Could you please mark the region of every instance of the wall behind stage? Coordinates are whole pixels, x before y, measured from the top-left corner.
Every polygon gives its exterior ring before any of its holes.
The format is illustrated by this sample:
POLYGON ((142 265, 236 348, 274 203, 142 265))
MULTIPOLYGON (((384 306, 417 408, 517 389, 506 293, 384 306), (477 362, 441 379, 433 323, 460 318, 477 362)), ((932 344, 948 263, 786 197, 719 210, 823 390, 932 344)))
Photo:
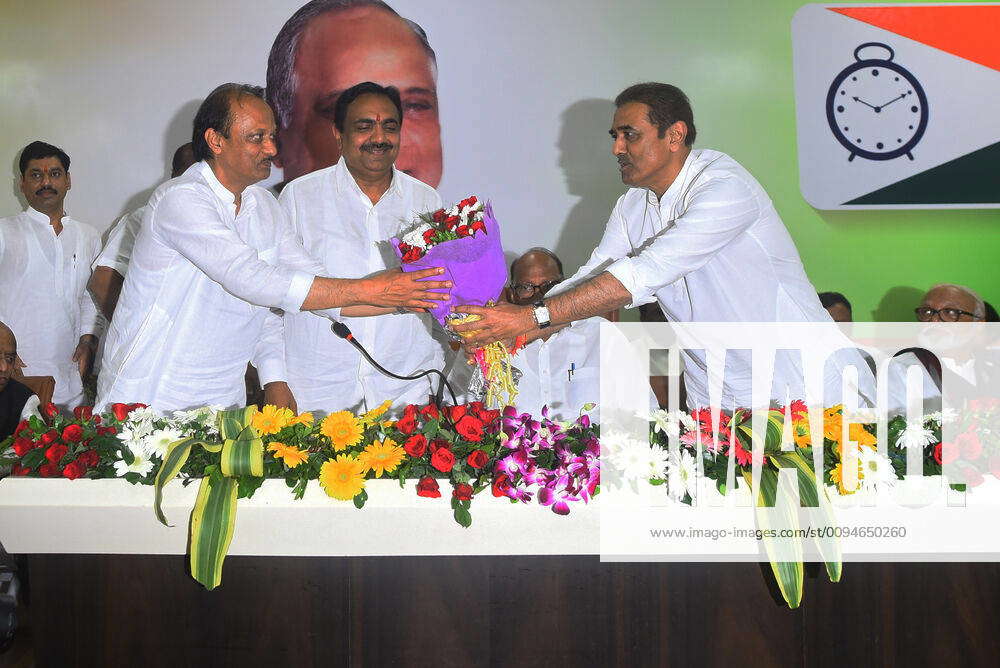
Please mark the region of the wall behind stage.
MULTIPOLYGON (((742 162, 765 185, 798 245, 808 273, 819 290, 841 290, 854 301, 856 319, 912 319, 912 304, 932 282, 968 283, 997 305, 1000 297, 995 261, 1000 257, 1000 211, 921 211, 817 212, 804 201, 798 188, 790 23, 801 2, 734 0, 621 0, 615 3, 573 0, 465 2, 446 0, 391 0, 398 12, 423 25, 438 56, 444 176, 439 189, 446 202, 473 192, 493 198, 504 229, 505 247, 516 252, 537 244, 557 249, 569 268, 579 265, 598 241, 613 202, 622 191, 607 135, 615 94, 631 83, 646 80, 668 81, 683 87, 693 102, 700 146, 723 150, 742 162)), ((239 0, 154 2, 129 0, 56 0, 36 3, 4 3, 5 40, 0 41, 1 118, 0 153, 9 168, 10 186, 0 189, 0 212, 18 211, 16 153, 27 142, 40 137, 64 147, 72 157, 73 186, 66 207, 75 216, 104 230, 120 213, 140 205, 166 173, 172 149, 189 138, 194 109, 206 93, 223 80, 263 83, 268 50, 278 29, 302 2, 292 0, 246 3, 239 0)))

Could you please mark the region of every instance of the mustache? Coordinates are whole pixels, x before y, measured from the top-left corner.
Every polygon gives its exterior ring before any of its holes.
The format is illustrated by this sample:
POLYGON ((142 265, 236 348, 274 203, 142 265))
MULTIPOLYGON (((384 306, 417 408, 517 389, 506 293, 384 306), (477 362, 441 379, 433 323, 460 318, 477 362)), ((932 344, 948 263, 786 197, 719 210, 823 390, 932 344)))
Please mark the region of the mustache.
POLYGON ((393 144, 389 142, 366 142, 360 146, 360 151, 371 152, 378 150, 383 150, 388 151, 393 148, 393 144))
POLYGON ((56 194, 56 190, 50 187, 43 187, 36 191, 35 195, 40 195, 43 193, 48 192, 54 194, 56 194))
POLYGON ((620 167, 630 166, 632 163, 627 157, 623 156, 618 156, 617 161, 620 167))

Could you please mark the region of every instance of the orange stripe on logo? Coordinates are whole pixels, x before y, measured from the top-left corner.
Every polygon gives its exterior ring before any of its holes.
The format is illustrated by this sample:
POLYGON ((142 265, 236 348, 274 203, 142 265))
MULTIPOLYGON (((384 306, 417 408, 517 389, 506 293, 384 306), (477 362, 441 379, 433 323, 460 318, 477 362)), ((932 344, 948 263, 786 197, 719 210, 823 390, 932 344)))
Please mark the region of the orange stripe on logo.
POLYGON ((956 6, 830 7, 830 10, 996 70, 1000 69, 1000 6, 956 6))

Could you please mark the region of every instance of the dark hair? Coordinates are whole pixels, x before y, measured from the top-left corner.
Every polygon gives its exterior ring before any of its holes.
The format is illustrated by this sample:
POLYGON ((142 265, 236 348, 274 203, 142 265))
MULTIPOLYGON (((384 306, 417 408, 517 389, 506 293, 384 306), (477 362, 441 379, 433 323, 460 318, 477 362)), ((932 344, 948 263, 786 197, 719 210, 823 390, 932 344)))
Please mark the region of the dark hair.
POLYGON ((205 131, 211 128, 228 138, 232 123, 231 108, 232 101, 246 95, 256 97, 264 101, 264 90, 259 86, 249 84, 227 83, 216 87, 201 104, 194 118, 192 138, 192 146, 196 161, 211 159, 213 156, 205 138, 205 131))
POLYGON ((668 128, 678 121, 683 121, 687 127, 685 146, 692 146, 696 138, 696 130, 693 119, 693 112, 688 97, 678 87, 668 84, 649 82, 632 85, 618 95, 614 101, 617 108, 631 102, 645 103, 649 108, 649 122, 658 127, 658 137, 663 138, 668 128))
POLYGON ((986 322, 1000 322, 1000 315, 992 305, 988 302, 984 301, 985 319, 986 322))
POLYGON ((557 267, 560 276, 564 276, 563 265, 559 257, 552 251, 543 247, 534 247, 529 249, 512 261, 510 268, 511 279, 512 278, 517 264, 529 254, 534 253, 540 253, 546 255, 554 261, 557 267))
POLYGON ((417 23, 402 17, 391 7, 381 0, 311 0, 296 11, 285 23, 275 38, 268 57, 266 80, 268 100, 274 111, 278 127, 284 129, 290 125, 296 82, 294 71, 299 41, 308 24, 315 18, 328 12, 341 11, 362 7, 372 7, 380 9, 400 18, 414 33, 432 63, 436 66, 436 56, 429 44, 426 32, 417 23))
POLYGON ((193 151, 193 147, 191 142, 187 142, 176 149, 172 157, 171 170, 172 177, 178 176, 187 170, 190 166, 196 162, 193 151))
POLYGON ((392 86, 385 87, 370 81, 366 81, 355 85, 347 89, 340 94, 335 104, 334 113, 334 124, 338 131, 343 132, 348 108, 351 103, 359 97, 370 94, 383 96, 389 99, 396 108, 399 115, 400 124, 402 124, 403 116, 401 104, 401 99, 398 89, 392 86))
POLYGON ((847 307, 848 310, 852 310, 851 304, 843 294, 830 291, 832 292, 824 292, 817 294, 824 308, 829 308, 834 305, 839 303, 847 307))
POLYGON ((33 141, 22 150, 19 159, 19 169, 23 178, 28 164, 32 160, 54 157, 58 158, 62 165, 64 170, 68 173, 70 166, 70 158, 63 150, 55 146, 42 141, 33 141))

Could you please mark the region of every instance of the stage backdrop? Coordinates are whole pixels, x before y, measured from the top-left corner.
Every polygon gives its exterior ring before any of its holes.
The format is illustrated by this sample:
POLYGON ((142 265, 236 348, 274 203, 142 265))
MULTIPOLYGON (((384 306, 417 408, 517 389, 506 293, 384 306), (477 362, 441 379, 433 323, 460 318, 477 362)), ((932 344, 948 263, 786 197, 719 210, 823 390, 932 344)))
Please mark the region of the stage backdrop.
MULTIPOLYGON (((943 281, 970 284, 996 303, 1000 299, 994 262, 1000 255, 1000 213, 994 210, 817 212, 799 192, 790 22, 801 2, 623 0, 615 3, 566 0, 455 3, 449 0, 391 0, 390 5, 425 28, 437 56, 440 133, 444 167, 439 189, 446 202, 473 193, 493 198, 509 251, 542 244, 561 254, 571 272, 597 242, 621 187, 607 134, 613 110, 611 99, 628 84, 651 79, 676 83, 692 97, 700 146, 723 150, 742 162, 766 187, 798 245, 809 275, 819 290, 841 290, 854 301, 856 319, 911 319, 914 302, 930 284, 943 281)), ((4 10, 5 37, 0 43, 1 116, 0 154, 9 166, 10 186, 0 191, 0 211, 9 215, 22 207, 17 195, 16 152, 30 140, 44 139, 65 148, 72 158, 73 187, 66 204, 71 214, 103 230, 120 214, 143 203, 155 185, 167 176, 170 153, 189 137, 194 109, 207 92, 223 81, 264 82, 268 54, 277 32, 302 2, 291 0, 248 3, 239 0, 154 2, 130 0, 53 0, 39 3, 10 3, 4 10)))

